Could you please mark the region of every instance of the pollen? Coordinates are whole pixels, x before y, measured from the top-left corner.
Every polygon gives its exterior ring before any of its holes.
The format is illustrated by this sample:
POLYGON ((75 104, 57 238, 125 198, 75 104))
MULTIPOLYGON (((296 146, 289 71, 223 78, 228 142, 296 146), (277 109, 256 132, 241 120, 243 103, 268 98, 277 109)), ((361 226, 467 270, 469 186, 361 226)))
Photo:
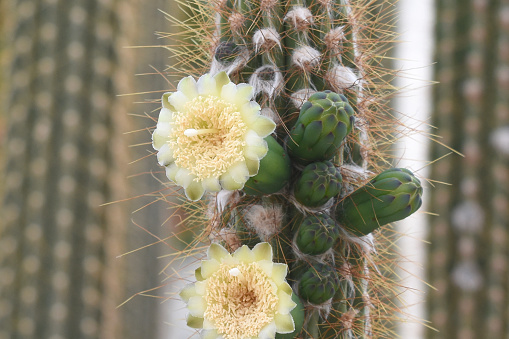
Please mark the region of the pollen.
POLYGON ((273 321, 278 306, 278 298, 271 280, 256 262, 242 263, 235 266, 224 264, 208 279, 207 292, 205 296, 206 307, 205 318, 216 326, 217 332, 227 339, 236 339, 257 337, 261 329, 273 321))
POLYGON ((199 96, 188 102, 182 110, 174 114, 173 129, 169 139, 169 143, 175 158, 175 164, 188 170, 196 176, 196 181, 201 181, 208 178, 221 176, 234 164, 244 160, 244 149, 246 145, 244 137, 248 127, 243 121, 238 108, 217 96, 199 96))

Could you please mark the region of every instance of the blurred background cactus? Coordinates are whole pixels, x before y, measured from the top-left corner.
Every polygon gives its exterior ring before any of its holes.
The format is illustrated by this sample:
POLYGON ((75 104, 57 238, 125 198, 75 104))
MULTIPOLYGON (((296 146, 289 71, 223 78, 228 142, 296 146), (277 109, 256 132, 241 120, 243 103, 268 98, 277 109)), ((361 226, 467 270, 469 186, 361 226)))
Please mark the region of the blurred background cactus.
POLYGON ((464 157, 448 154, 452 151, 437 144, 433 145, 431 159, 445 158, 431 165, 431 179, 452 185, 437 184, 430 197, 430 210, 441 216, 430 216, 428 280, 436 289, 429 294, 427 305, 432 323, 440 332, 428 331, 426 338, 506 338, 509 333, 507 325, 509 292, 507 282, 509 264, 507 246, 509 218, 509 193, 507 181, 509 177, 509 104, 508 100, 509 84, 509 2, 477 0, 459 2, 443 0, 437 2, 436 59, 435 78, 441 83, 434 88, 434 110, 432 124, 438 128, 441 142, 462 153, 464 157))

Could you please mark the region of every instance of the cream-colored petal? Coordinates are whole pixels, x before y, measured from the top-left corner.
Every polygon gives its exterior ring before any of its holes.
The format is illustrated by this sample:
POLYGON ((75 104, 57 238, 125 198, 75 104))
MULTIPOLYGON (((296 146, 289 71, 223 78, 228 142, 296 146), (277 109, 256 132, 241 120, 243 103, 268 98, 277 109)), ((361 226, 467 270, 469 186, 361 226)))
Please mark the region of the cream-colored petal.
POLYGON ((236 100, 237 90, 237 86, 233 83, 228 83, 222 87, 221 94, 221 98, 227 101, 228 102, 236 105, 237 99, 236 100))
POLYGON ((220 262, 218 260, 214 259, 210 259, 208 260, 202 260, 201 264, 202 270, 201 268, 201 273, 204 278, 207 279, 218 270, 220 266, 220 262))
POLYGON ((295 324, 293 318, 290 314, 276 314, 274 320, 275 320, 276 330, 277 332, 282 334, 289 333, 293 332, 295 329, 295 324))
POLYGON ((258 336, 259 339, 274 339, 275 337, 276 332, 277 328, 274 320, 272 322, 268 324, 260 330, 260 332, 258 336))
POLYGON ((201 274, 201 267, 198 267, 195 271, 195 278, 196 278, 198 282, 205 280, 201 274))
POLYGON ((161 108, 161 109, 159 113, 158 122, 166 122, 168 123, 173 122, 173 112, 169 109, 165 107, 161 108))
POLYGON ((199 95, 206 96, 208 95, 217 96, 219 95, 216 85, 216 81, 211 75, 207 73, 207 74, 201 76, 198 81, 197 84, 199 95))
POLYGON ((195 329, 203 328, 203 324, 204 320, 202 317, 195 317, 190 314, 188 314, 186 320, 188 326, 192 328, 197 328, 195 329))
POLYGON ((289 294, 285 291, 278 289, 278 293, 277 293, 279 301, 278 300, 278 305, 277 312, 280 314, 287 314, 296 307, 296 303, 292 300, 291 295, 292 294, 289 294))
POLYGON ((165 108, 166 108, 172 111, 175 111, 175 107, 170 103, 168 99, 174 92, 167 92, 165 93, 164 93, 161 100, 162 102, 162 107, 165 108))
POLYGON ((216 329, 217 327, 217 326, 206 318, 204 318, 203 325, 202 323, 203 329, 208 330, 216 329))
POLYGON ((252 250, 253 253, 256 261, 262 260, 266 260, 272 262, 273 258, 272 246, 267 242, 263 242, 255 245, 252 250))
MULTIPOLYGON (((257 263, 261 269, 265 272, 265 274, 269 277, 272 275, 273 263, 272 261, 266 260, 257 260, 257 263)), ((278 286, 274 284, 276 290, 277 287, 278 286)))
POLYGON ((181 112, 185 110, 185 105, 189 102, 189 98, 179 91, 172 93, 168 98, 168 102, 169 102, 171 106, 173 106, 175 110, 181 112))
POLYGON ((288 283, 286 282, 284 282, 278 286, 278 291, 280 290, 287 293, 287 294, 291 295, 293 293, 292 289, 288 283))
POLYGON ((201 296, 194 296, 190 298, 189 297, 188 305, 188 309, 191 315, 195 317, 204 317, 204 313, 206 309, 206 303, 203 297, 201 296))
POLYGON ((156 129, 160 135, 169 137, 173 128, 173 127, 169 122, 159 121, 157 124, 156 129))
POLYGON ((196 284, 188 284, 180 291, 179 295, 182 300, 187 303, 191 297, 197 296, 195 285, 196 284))
POLYGON ((202 181, 202 184, 205 190, 209 192, 217 192, 221 190, 221 187, 218 178, 207 178, 202 181))
POLYGON ((223 339, 223 337, 217 333, 218 332, 214 329, 210 330, 206 330, 202 331, 202 335, 201 333, 202 339, 223 339))
POLYGON ((214 78, 216 82, 216 87, 218 95, 221 93, 222 87, 230 82, 230 80, 226 72, 223 71, 218 73, 214 76, 214 78))
POLYGON ((231 255, 224 247, 219 244, 215 243, 212 243, 209 247, 207 251, 207 257, 210 259, 214 259, 218 261, 219 262, 223 262, 225 258, 227 258, 231 257, 231 255))
POLYGON ((188 76, 180 80, 180 81, 177 86, 177 91, 181 92, 190 100, 194 99, 198 94, 198 90, 197 85, 195 80, 192 76, 188 76))
POLYGON ((271 119, 267 117, 259 115, 256 119, 249 127, 257 133, 260 137, 264 138, 269 135, 275 130, 276 126, 275 122, 271 119))
POLYGON ((188 199, 192 201, 197 201, 201 199, 205 192, 205 190, 201 182, 192 181, 186 188, 185 186, 185 194, 188 199))
POLYGON ((173 162, 174 162, 173 152, 170 148, 168 144, 167 145, 166 143, 162 145, 157 154, 158 163, 162 166, 166 166, 173 162))
POLYGON ((204 296, 206 294, 207 288, 207 283, 204 279, 203 281, 198 281, 194 283, 196 295, 204 296))
POLYGON ((166 175, 168 179, 175 182, 176 180, 176 175, 180 169, 175 163, 173 163, 166 167, 166 175))
POLYGON ((238 106, 239 105, 241 105, 246 102, 250 101, 253 97, 253 88, 250 84, 242 83, 237 85, 237 93, 236 97, 238 106))
POLYGON ((249 171, 245 163, 243 162, 238 162, 228 169, 228 173, 232 176, 233 180, 238 183, 243 185, 248 179, 249 177, 249 171))
POLYGON ((190 170, 182 168, 179 168, 178 172, 175 175, 175 181, 178 185, 183 187, 184 189, 188 187, 193 181, 193 180, 196 176, 190 172, 190 170))
POLYGON ((244 154, 245 158, 256 161, 263 159, 267 153, 269 148, 265 145, 249 145, 244 147, 244 154))
POLYGON ((239 183, 234 180, 232 176, 229 172, 225 172, 227 173, 222 174, 220 178, 220 181, 221 185, 224 189, 232 191, 241 189, 243 188, 245 183, 239 183))
POLYGON ((258 159, 254 160, 246 157, 245 160, 246 165, 248 169, 249 173, 250 176, 254 176, 258 173, 260 165, 260 161, 258 159))
POLYGON ((246 263, 250 263, 256 260, 254 255, 247 245, 243 245, 234 252, 232 256, 240 262, 246 263))
POLYGON ((247 145, 250 146, 258 146, 265 145, 266 149, 268 147, 266 141, 261 137, 254 131, 253 130, 249 130, 244 137, 244 139, 247 145))
POLYGON ((288 272, 288 267, 286 264, 278 263, 274 263, 271 277, 278 287, 283 283, 284 283, 288 272))
POLYGON ((153 131, 152 138, 152 143, 153 147, 155 150, 159 150, 168 140, 168 136, 166 135, 162 135, 157 129, 153 131))

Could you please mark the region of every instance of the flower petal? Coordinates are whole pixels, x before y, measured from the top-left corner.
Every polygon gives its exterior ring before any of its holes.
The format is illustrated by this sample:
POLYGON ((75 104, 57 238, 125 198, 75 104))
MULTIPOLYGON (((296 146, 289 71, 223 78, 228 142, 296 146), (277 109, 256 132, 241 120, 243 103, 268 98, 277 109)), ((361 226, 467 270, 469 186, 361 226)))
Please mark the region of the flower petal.
MULTIPOLYGON (((273 262, 268 260, 258 260, 256 261, 258 265, 264 272, 268 277, 272 277, 273 262)), ((277 286, 278 285, 274 284, 274 288, 277 288, 277 286)))
POLYGON ((214 259, 218 261, 218 262, 222 262, 224 258, 231 257, 231 255, 224 247, 219 244, 215 243, 212 243, 209 247, 207 251, 207 257, 210 259, 214 259))
POLYGON ((260 162, 258 159, 254 160, 246 157, 245 160, 246 165, 248 169, 249 173, 250 176, 254 176, 257 174, 258 174, 260 166, 260 162))
POLYGON ((211 330, 206 330, 202 331, 202 339, 221 339, 224 338, 220 335, 218 333, 215 329, 211 330))
POLYGON ((268 243, 267 242, 264 242, 256 244, 252 250, 253 253, 256 261, 263 260, 267 260, 272 262, 273 258, 272 246, 268 243))
POLYGON ((152 143, 153 147, 155 150, 159 150, 163 145, 167 143, 168 139, 168 136, 166 135, 161 134, 159 130, 155 129, 152 135, 152 143))
POLYGON ((169 96, 170 96, 175 92, 167 92, 165 93, 164 93, 161 100, 163 109, 164 108, 166 108, 172 111, 175 111, 175 108, 170 104, 168 100, 169 96))
POLYGON ((238 162, 228 169, 228 171, 232 177, 234 181, 240 184, 244 185, 244 183, 248 180, 249 176, 249 171, 246 164, 243 162, 238 162))
POLYGON ((164 166, 166 166, 173 162, 174 162, 173 152, 172 151, 167 143, 164 143, 159 149, 158 154, 157 152, 157 157, 159 165, 164 166))
POLYGON ((202 184, 204 188, 207 192, 217 192, 221 190, 221 186, 218 178, 212 177, 214 178, 207 178, 202 181, 202 184))
POLYGON ((278 287, 284 282, 288 272, 288 267, 286 264, 278 263, 274 263, 274 266, 272 272, 272 279, 276 284, 278 287))
POLYGON ((196 289, 194 284, 188 284, 180 291, 179 295, 182 300, 187 303, 191 297, 197 296, 196 289))
POLYGON ((256 260, 254 255, 247 245, 243 245, 232 254, 233 258, 236 259, 241 262, 246 263, 250 263, 256 260))
POLYGON ((168 102, 169 102, 171 106, 173 106, 175 110, 180 112, 185 110, 185 105, 189 102, 189 98, 182 92, 178 91, 171 93, 172 94, 168 96, 168 102))
POLYGON ((277 328, 274 320, 272 322, 268 324, 260 330, 260 332, 258 336, 259 339, 274 339, 275 337, 276 332, 277 328))
POLYGON ((205 280, 203 281, 198 281, 195 283, 195 287, 196 295, 203 296, 206 294, 207 288, 207 284, 205 280))
POLYGON ((191 173, 190 170, 183 168, 179 168, 176 174, 175 175, 175 182, 179 185, 183 187, 185 190, 193 181, 193 180, 196 176, 191 173))
POLYGON ((168 179, 175 182, 176 175, 180 169, 175 163, 173 163, 166 167, 166 175, 168 179))
POLYGON ((204 313, 206 309, 206 303, 203 297, 201 296, 194 296, 189 299, 188 304, 188 309, 191 315, 195 317, 204 317, 204 313))
POLYGON ((278 289, 278 299, 279 299, 277 312, 280 314, 289 314, 291 310, 292 310, 296 307, 296 303, 292 300, 291 294, 289 294, 285 291, 278 289))
POLYGON ((181 92, 190 100, 194 99, 198 94, 198 90, 197 85, 195 80, 191 75, 180 80, 177 86, 177 91, 181 92))
POLYGON ((205 190, 201 182, 192 181, 186 188, 185 186, 185 193, 187 198, 192 201, 197 201, 201 199, 205 192, 205 190))
POLYGON ((236 98, 237 92, 237 86, 233 83, 230 82, 222 87, 221 94, 220 93, 221 98, 229 102, 229 103, 236 104, 237 102, 236 98))
POLYGON ((196 317, 190 314, 188 314, 186 320, 188 326, 192 328, 203 328, 203 324, 204 320, 202 317, 196 317))
POLYGON ((216 87, 218 95, 222 92, 221 91, 222 87, 230 82, 230 80, 226 72, 223 71, 218 73, 214 76, 214 78, 216 82, 216 87))
POLYGON ((208 330, 216 329, 216 325, 212 322, 210 321, 206 318, 204 318, 203 325, 203 329, 208 330))
POLYGON ((244 183, 239 183, 234 180, 232 176, 229 172, 227 172, 222 175, 221 174, 220 181, 221 185, 224 189, 232 191, 241 189, 244 187, 244 183))
POLYGON ((276 314, 274 319, 275 319, 276 330, 277 332, 282 334, 289 333, 293 332, 295 329, 295 324, 293 318, 290 314, 276 314))
POLYGON ((290 286, 287 282, 283 282, 282 284, 278 286, 278 291, 280 290, 288 294, 289 295, 291 295, 293 292, 292 288, 290 286))
POLYGON ((202 269, 201 270, 201 274, 206 280, 220 268, 220 263, 218 260, 214 259, 209 259, 211 260, 202 260, 201 265, 202 269))
POLYGON ((236 96, 237 104, 239 106, 246 102, 249 102, 253 97, 253 92, 254 94, 253 87, 250 85, 245 83, 241 83, 236 86, 237 88, 237 92, 236 96))
POLYGON ((249 127, 256 132, 259 136, 263 138, 271 134, 275 130, 276 126, 275 122, 271 119, 267 117, 259 115, 257 118, 249 127))
POLYGON ((211 76, 208 73, 201 76, 198 81, 197 84, 198 91, 200 95, 205 96, 210 95, 215 96, 219 95, 216 85, 216 80, 211 76))
POLYGON ((205 280, 201 274, 201 267, 198 267, 195 271, 195 278, 198 280, 196 281, 201 281, 205 280))
POLYGON ((159 113, 158 122, 165 122, 169 123, 173 121, 173 112, 168 108, 164 107, 162 108, 161 109, 159 113))

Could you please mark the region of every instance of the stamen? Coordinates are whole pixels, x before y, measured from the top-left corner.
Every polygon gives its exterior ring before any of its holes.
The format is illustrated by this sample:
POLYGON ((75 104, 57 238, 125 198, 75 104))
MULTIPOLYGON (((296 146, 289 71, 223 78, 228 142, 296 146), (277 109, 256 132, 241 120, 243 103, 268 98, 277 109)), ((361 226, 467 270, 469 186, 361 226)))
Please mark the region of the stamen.
POLYGON ((190 128, 192 129, 187 129, 184 131, 184 135, 190 137, 206 134, 215 134, 219 132, 219 130, 217 129, 194 129, 190 128))

